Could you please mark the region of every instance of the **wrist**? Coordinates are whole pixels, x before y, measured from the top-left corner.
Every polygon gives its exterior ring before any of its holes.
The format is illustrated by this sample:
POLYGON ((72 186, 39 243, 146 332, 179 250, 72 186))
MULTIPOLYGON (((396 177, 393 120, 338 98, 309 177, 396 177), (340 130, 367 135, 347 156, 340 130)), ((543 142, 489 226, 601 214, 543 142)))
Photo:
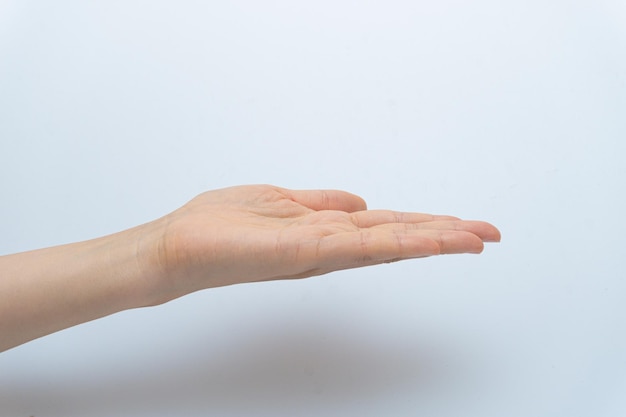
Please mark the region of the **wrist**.
POLYGON ((118 255, 120 259, 126 259, 127 267, 118 272, 122 275, 126 274, 129 281, 127 308, 145 307, 159 305, 183 295, 177 294, 171 280, 171 273, 163 260, 165 234, 167 230, 167 223, 165 219, 159 219, 111 236, 118 246, 119 250, 118 255))

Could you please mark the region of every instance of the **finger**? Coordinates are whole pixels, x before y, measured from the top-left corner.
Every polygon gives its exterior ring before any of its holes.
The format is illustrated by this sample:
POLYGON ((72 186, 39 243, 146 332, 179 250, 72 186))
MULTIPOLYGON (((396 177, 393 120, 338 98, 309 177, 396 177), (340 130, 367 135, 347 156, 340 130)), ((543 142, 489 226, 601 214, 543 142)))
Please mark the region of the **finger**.
POLYGON ((334 190, 283 190, 286 195, 293 200, 309 208, 317 211, 324 210, 336 210, 348 212, 352 212, 366 210, 367 206, 365 201, 361 197, 344 191, 334 190))
POLYGON ((456 220, 438 220, 436 221, 417 223, 406 223, 386 224, 375 226, 375 228, 381 228, 400 231, 421 230, 450 231, 460 231, 472 233, 480 238, 483 242, 499 242, 501 238, 499 230, 494 226, 486 222, 480 221, 456 220))
MULTIPOLYGON (((455 254, 468 253, 477 254, 482 252, 484 248, 483 240, 478 236, 472 232, 464 231, 440 230, 420 230, 412 232, 419 234, 421 236, 427 236, 437 243, 440 249, 440 254, 455 254)), ((407 232, 410 236, 411 232, 407 232)))
POLYGON ((409 234, 402 232, 375 230, 363 230, 359 232, 339 233, 322 238, 317 248, 317 258, 321 263, 320 268, 329 267, 333 269, 343 269, 377 264, 391 261, 437 255, 441 252, 439 243, 426 234, 409 234))
POLYGON ((352 213, 351 217, 354 224, 359 227, 366 228, 389 223, 419 223, 446 220, 460 220, 456 217, 440 215, 436 215, 420 213, 402 212, 387 210, 367 210, 352 213))
POLYGON ((376 230, 370 229, 357 232, 336 234, 325 237, 319 243, 317 250, 317 268, 327 270, 351 268, 407 259, 418 258, 442 254, 481 253, 484 247, 482 240, 473 233, 463 231, 417 230, 408 231, 376 230))

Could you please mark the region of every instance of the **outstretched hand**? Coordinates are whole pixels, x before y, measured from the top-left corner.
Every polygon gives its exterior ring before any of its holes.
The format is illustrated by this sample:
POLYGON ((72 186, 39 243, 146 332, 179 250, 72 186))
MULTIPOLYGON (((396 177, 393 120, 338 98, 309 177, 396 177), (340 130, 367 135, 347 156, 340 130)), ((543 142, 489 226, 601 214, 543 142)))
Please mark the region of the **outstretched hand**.
POLYGON ((482 252, 484 241, 499 241, 499 231, 489 223, 461 220, 454 217, 367 209, 362 198, 342 191, 296 191, 265 185, 228 188, 204 193, 170 214, 154 221, 122 232, 92 240, 0 257, 0 351, 68 327, 127 309, 162 303, 201 289, 246 282, 308 277, 337 270, 447 253, 482 252))
POLYGON ((484 241, 499 241, 500 233, 495 227, 485 222, 461 220, 455 217, 381 210, 368 210, 362 198, 346 192, 333 190, 297 191, 263 185, 228 188, 204 193, 169 215, 159 220, 164 226, 163 238, 158 247, 158 264, 177 296, 201 289, 244 282, 310 277, 333 271, 407 259, 443 254, 464 253, 481 253, 484 241))

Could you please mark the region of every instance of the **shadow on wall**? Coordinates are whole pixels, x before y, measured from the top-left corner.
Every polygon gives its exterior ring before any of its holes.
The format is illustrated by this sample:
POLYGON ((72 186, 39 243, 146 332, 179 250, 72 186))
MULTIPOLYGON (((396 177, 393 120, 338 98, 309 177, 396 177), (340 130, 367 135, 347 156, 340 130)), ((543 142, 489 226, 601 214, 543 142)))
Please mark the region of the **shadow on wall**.
MULTIPOLYGON (((13 387, 2 395, 10 402, 2 407, 9 415, 63 416, 122 415, 178 415, 193 411, 218 415, 244 414, 255 415, 292 412, 312 414, 328 408, 335 410, 357 404, 359 408, 371 401, 409 390, 417 403, 428 400, 429 392, 441 390, 442 383, 448 384, 459 370, 454 364, 459 360, 431 343, 422 346, 398 341, 368 339, 358 332, 346 331, 329 337, 328 329, 306 321, 294 325, 294 321, 238 339, 236 346, 227 337, 217 340, 187 341, 191 348, 186 352, 171 352, 158 358, 149 368, 142 366, 121 366, 115 376, 102 379, 95 375, 88 381, 64 381, 50 385, 33 381, 29 386, 13 387)), ((398 396, 406 402, 406 394, 398 396)))

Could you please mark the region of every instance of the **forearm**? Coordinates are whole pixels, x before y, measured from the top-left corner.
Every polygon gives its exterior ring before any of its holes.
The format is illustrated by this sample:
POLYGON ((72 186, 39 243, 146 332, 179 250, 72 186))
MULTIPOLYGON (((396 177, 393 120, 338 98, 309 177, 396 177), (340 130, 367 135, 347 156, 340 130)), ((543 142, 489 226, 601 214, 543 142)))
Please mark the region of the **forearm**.
POLYGON ((147 246, 154 244, 152 228, 147 225, 108 236, 88 241, 0 257, 0 351, 10 348, 56 331, 127 309, 159 303, 159 272, 147 254, 152 252, 147 246))

